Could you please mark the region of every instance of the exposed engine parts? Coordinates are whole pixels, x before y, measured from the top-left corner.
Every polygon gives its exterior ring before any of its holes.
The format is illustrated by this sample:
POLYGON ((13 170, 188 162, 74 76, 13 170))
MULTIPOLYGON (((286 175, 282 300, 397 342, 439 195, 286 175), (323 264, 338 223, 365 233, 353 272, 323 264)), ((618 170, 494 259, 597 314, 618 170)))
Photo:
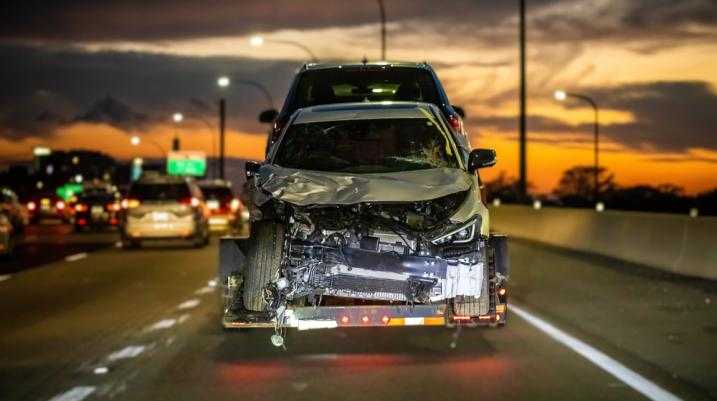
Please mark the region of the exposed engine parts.
POLYGON ((478 298, 483 288, 485 261, 485 243, 478 238, 458 244, 445 241, 437 245, 432 241, 451 225, 447 220, 466 194, 459 193, 430 202, 394 204, 367 204, 306 208, 293 207, 286 210, 288 223, 280 276, 273 282, 266 294, 267 302, 274 310, 287 302, 306 301, 314 305, 324 296, 402 303, 430 303, 458 296, 478 298))

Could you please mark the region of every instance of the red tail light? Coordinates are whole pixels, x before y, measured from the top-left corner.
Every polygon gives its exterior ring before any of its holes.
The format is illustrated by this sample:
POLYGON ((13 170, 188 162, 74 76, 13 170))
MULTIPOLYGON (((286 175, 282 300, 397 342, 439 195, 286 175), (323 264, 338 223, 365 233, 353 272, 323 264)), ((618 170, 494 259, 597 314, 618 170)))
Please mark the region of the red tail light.
POLYGON ((140 206, 140 201, 136 199, 123 199, 121 202, 121 208, 126 209, 136 208, 136 207, 140 206))
POLYGON ((198 198, 194 197, 188 197, 180 200, 180 203, 186 205, 188 205, 192 207, 197 207, 200 205, 200 201, 198 198))

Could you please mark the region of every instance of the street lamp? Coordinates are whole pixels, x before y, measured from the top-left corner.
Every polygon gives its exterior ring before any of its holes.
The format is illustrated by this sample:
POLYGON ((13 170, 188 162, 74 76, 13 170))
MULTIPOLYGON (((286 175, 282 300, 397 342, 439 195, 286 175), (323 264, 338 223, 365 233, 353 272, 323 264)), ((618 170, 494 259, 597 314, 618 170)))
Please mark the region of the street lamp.
MULTIPOLYGON (((162 156, 166 156, 167 153, 162 146, 155 141, 149 138, 145 138, 145 140, 146 140, 160 150, 162 156)), ((130 138, 130 143, 134 146, 138 146, 141 144, 142 140, 138 135, 135 135, 130 138)))
POLYGON ((175 124, 176 124, 174 132, 174 138, 172 142, 172 150, 176 151, 180 150, 180 141, 179 139, 177 126, 185 119, 182 113, 176 112, 172 115, 172 118, 175 124))
POLYGON ((594 190, 593 197, 595 202, 599 202, 599 110, 595 101, 587 95, 567 92, 563 90, 556 90, 554 93, 554 98, 558 101, 562 102, 570 97, 579 99, 588 103, 593 108, 594 114, 594 125, 593 129, 594 133, 594 190))
POLYGON ((309 57, 312 63, 317 63, 318 59, 312 51, 306 46, 298 42, 287 40, 281 40, 277 39, 267 40, 263 37, 258 35, 255 35, 250 38, 249 42, 252 47, 260 47, 264 45, 264 43, 268 43, 283 44, 293 46, 299 48, 306 53, 309 57))
MULTIPOLYGON (((225 176, 224 172, 225 148, 225 135, 226 113, 226 100, 223 96, 219 101, 219 129, 220 133, 219 146, 219 175, 222 180, 225 176)), ((243 79, 239 79, 234 81, 237 84, 251 86, 261 91, 266 99, 270 109, 273 110, 274 106, 273 98, 268 88, 260 83, 252 80, 243 79)), ((217 79, 217 85, 222 89, 227 89, 233 81, 227 76, 222 76, 217 79)), ((263 44, 263 38, 259 36, 252 37, 252 43, 257 42, 255 43, 263 44)))
POLYGON ((217 79, 217 85, 222 88, 229 86, 231 81, 230 82, 230 78, 226 76, 222 76, 217 79))

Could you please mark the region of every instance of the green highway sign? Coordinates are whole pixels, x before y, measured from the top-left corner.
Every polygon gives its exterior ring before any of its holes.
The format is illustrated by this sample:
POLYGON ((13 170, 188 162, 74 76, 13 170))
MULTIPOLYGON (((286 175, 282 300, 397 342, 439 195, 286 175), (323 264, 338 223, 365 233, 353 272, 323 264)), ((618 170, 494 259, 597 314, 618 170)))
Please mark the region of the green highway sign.
POLYGON ((167 162, 167 172, 169 175, 182 176, 192 176, 197 177, 204 176, 206 172, 206 157, 204 152, 196 151, 173 151, 168 153, 167 162))
POLYGON ((56 189, 56 194, 60 197, 65 200, 69 200, 72 196, 77 195, 83 192, 83 185, 78 183, 68 183, 61 186, 56 189))

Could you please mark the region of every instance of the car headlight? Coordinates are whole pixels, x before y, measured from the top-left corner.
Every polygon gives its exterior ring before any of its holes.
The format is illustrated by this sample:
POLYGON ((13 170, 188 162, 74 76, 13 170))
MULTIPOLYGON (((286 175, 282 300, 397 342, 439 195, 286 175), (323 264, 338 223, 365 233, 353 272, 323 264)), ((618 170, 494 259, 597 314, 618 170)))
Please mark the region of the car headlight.
POLYGON ((442 245, 450 243, 466 243, 471 241, 474 239, 479 219, 475 218, 468 222, 442 235, 431 241, 434 245, 442 245))

